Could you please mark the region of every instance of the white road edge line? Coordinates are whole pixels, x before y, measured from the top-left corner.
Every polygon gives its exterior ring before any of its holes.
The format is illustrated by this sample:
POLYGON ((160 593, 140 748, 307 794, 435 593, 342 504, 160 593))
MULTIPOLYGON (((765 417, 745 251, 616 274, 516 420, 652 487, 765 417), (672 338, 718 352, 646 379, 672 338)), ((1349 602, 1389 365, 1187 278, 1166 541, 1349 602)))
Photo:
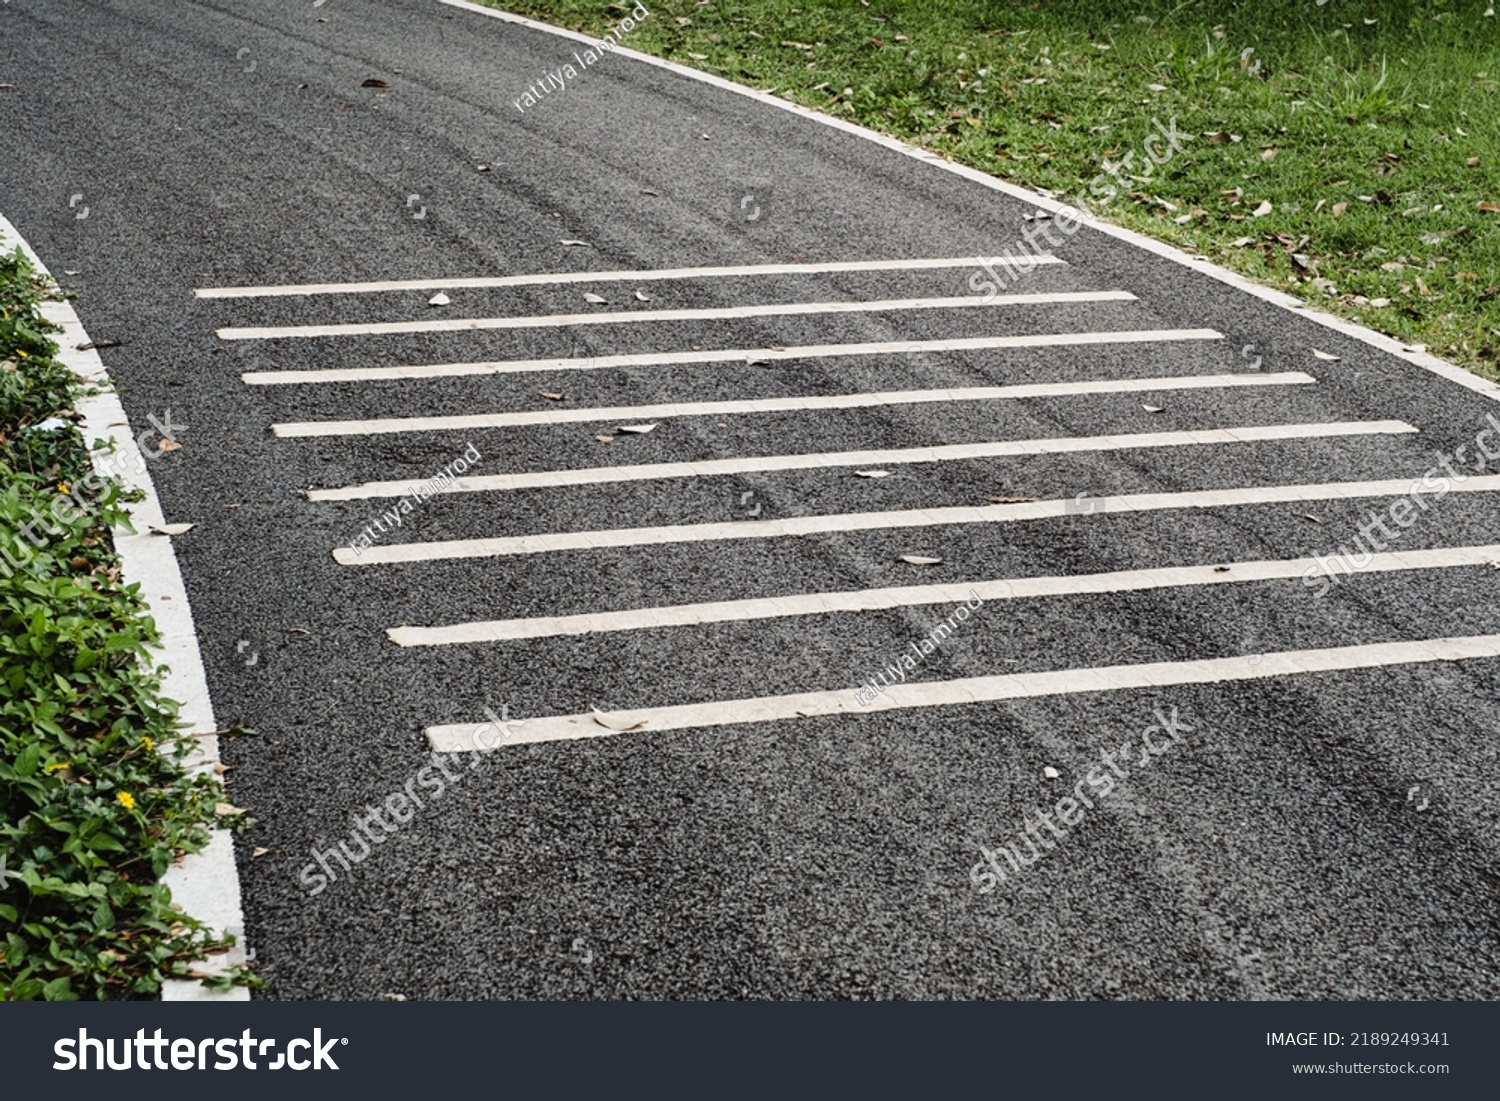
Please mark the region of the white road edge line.
MULTIPOLYGON (((1093 219, 1084 226, 1216 279, 1261 300, 1291 310, 1324 327, 1401 358, 1489 398, 1500 401, 1500 386, 1452 363, 1407 346, 1383 334, 1310 307, 1305 301, 1258 283, 1212 263, 1205 256, 1191 254, 1128 229, 1093 219)), ((1057 215, 1067 205, 1030 189, 995 178, 979 170, 945 160, 941 155, 907 145, 898 139, 701 71, 621 46, 612 53, 691 79, 877 144, 889 150, 1057 215)), ((592 46, 595 40, 584 34, 464 0, 436 0, 445 5, 592 46)))
MULTIPOLYGON (((973 268, 973 257, 952 258, 920 258, 873 261, 816 262, 636 270, 562 272, 473 277, 437 277, 431 279, 200 288, 193 293, 200 298, 242 298, 303 296, 401 291, 418 291, 618 282, 656 282, 681 279, 722 278, 880 271, 973 268)), ((1044 254, 1035 258, 1042 264, 1065 264, 1060 258, 1044 254)))
MULTIPOLYGON (((1176 509, 1223 507, 1411 495, 1422 505, 1422 498, 1441 495, 1423 487, 1421 478, 1361 482, 1245 487, 1090 498, 1088 509, 1081 509, 1079 499, 1055 499, 1036 502, 865 513, 817 515, 785 519, 551 533, 445 541, 404 543, 370 547, 357 554, 351 547, 335 547, 332 557, 342 565, 380 565, 477 557, 496 557, 565 551, 916 528, 965 524, 1021 522, 1079 514, 1091 516, 1176 509)), ((1475 476, 1459 484, 1450 484, 1446 492, 1500 492, 1500 475, 1475 476)))
MULTIPOLYGON (((115 471, 126 485, 140 490, 145 498, 129 507, 136 535, 117 527, 112 534, 122 565, 122 578, 141 584, 163 642, 155 660, 167 668, 162 694, 181 703, 180 717, 196 735, 197 748, 187 762, 192 770, 211 774, 219 759, 217 729, 188 598, 170 538, 149 534, 149 526, 166 523, 159 500, 117 394, 111 389, 80 400, 76 407, 83 419, 79 427, 87 445, 102 439, 106 446, 92 453, 95 470, 104 475, 115 471), (112 442, 114 461, 106 466, 112 442), (122 459, 128 469, 118 471, 122 459)), ((247 960, 239 881, 230 831, 213 830, 209 845, 168 869, 160 881, 170 888, 174 901, 219 933, 233 933, 239 942, 228 952, 201 962, 199 970, 215 974, 247 960)), ((50 301, 43 305, 42 314, 60 326, 58 361, 92 384, 109 385, 107 371, 70 302, 50 301)), ((162 1001, 249 1001, 249 991, 241 985, 219 993, 196 981, 168 979, 161 992, 162 1001)), ((8 220, 0 215, 0 238, 17 244, 39 272, 50 275, 37 254, 8 220)))
POLYGON ((516 412, 342 421, 286 422, 271 425, 274 435, 284 438, 298 438, 554 425, 573 423, 633 421, 688 416, 716 416, 779 412, 863 408, 912 404, 1227 388, 1314 384, 1318 380, 1303 372, 1282 372, 1081 381, 964 388, 789 397, 579 409, 553 408, 516 412))
POLYGON ((433 750, 444 753, 495 750, 506 746, 609 736, 629 732, 649 733, 849 714, 856 714, 1118 690, 1153 690, 1171 686, 1259 680, 1313 673, 1338 672, 1403 665, 1500 657, 1500 634, 1276 652, 1196 661, 1135 664, 897 684, 882 691, 868 706, 854 702, 856 688, 643 709, 604 716, 613 725, 603 726, 593 713, 532 718, 503 726, 498 738, 491 737, 494 724, 474 723, 431 726, 424 731, 433 750))
POLYGON ((1136 295, 1124 290, 1049 292, 988 296, 963 296, 901 299, 779 303, 742 306, 604 312, 504 317, 451 318, 394 322, 360 322, 294 326, 232 327, 219 329, 216 334, 223 340, 297 339, 323 337, 575 327, 584 326, 807 315, 867 313, 916 310, 995 308, 1013 306, 1077 304, 1136 300, 1136 295))
MULTIPOLYGON (((1389 420, 1291 424, 1081 437, 1053 437, 898 449, 760 456, 623 466, 609 466, 456 477, 434 493, 493 492, 639 481, 862 466, 901 465, 1052 454, 1416 433, 1419 429, 1403 421, 1389 420)), ((413 481, 379 481, 344 487, 308 490, 308 500, 327 501, 403 497, 415 489, 413 481)))
POLYGON ((1015 348, 1058 347, 1223 339, 1223 334, 1211 329, 1151 329, 1070 333, 1046 333, 1033 335, 814 345, 777 348, 626 354, 595 357, 565 357, 539 360, 489 361, 375 367, 256 371, 243 373, 240 378, 248 385, 287 385, 447 377, 672 365, 770 362, 811 358, 1015 348))
MULTIPOLYGON (((412 647, 469 644, 841 613, 853 613, 919 606, 955 604, 971 600, 1014 600, 1231 584, 1298 578, 1321 568, 1317 557, 1286 560, 1263 560, 1061 576, 1046 576, 756 598, 731 601, 637 608, 609 612, 461 623, 444 626, 387 628, 387 637, 399 646, 412 647)), ((1456 568, 1500 562, 1500 544, 1375 554, 1359 573, 1456 568)))

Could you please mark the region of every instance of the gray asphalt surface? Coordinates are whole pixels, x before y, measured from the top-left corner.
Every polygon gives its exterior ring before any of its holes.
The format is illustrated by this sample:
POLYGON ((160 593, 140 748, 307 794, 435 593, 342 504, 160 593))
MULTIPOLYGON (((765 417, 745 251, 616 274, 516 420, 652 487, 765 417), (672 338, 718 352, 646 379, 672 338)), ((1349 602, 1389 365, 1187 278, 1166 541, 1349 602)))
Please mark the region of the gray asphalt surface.
MULTIPOLYGON (((572 41, 420 0, 183 3, 16 1, 0 10, 1 208, 76 296, 134 423, 170 408, 183 447, 152 466, 168 519, 197 525, 177 541, 218 716, 257 731, 226 746, 232 797, 260 822, 238 841, 250 940, 274 998, 1493 998, 1500 994, 1500 783, 1495 658, 505 747, 315 898, 297 881, 310 853, 349 835, 351 814, 405 785, 427 760, 426 725, 482 721, 485 706, 522 718, 853 688, 928 633, 947 609, 926 607, 431 648, 397 648, 385 628, 893 586, 1303 557, 1348 543, 1378 499, 1259 505, 355 567, 333 562, 379 502, 309 503, 303 488, 433 476, 473 442, 486 473, 798 452, 1367 419, 1405 419, 1420 433, 895 466, 878 481, 837 469, 437 497, 378 544, 744 519, 748 492, 767 518, 981 504, 990 495, 1040 498, 1420 477, 1441 453, 1471 443, 1496 405, 1479 394, 1086 227, 1017 290, 1130 290, 1134 302, 251 342, 220 341, 219 327, 965 295, 969 269, 695 280, 608 284, 455 291, 440 312, 423 292, 241 300, 198 300, 196 287, 993 254, 1013 242, 1031 207, 853 137, 644 64, 609 57, 521 116, 510 101, 576 49, 572 41), (543 390, 579 407, 1246 371, 1250 343, 1268 371, 1308 371, 1317 385, 895 406, 863 410, 665 418, 652 434, 599 442, 618 422, 320 439, 274 439, 271 423, 552 408, 543 390), (243 372, 1071 331, 1217 328, 1223 341, 817 359, 758 365, 656 367, 299 386, 247 387, 243 372), (969 882, 981 846, 1013 841, 1025 813, 1053 804, 1162 707, 1189 725, 1181 744, 1131 776, 1035 865, 987 895, 969 882), (733 216, 748 185, 770 196, 754 227, 733 216)), ((1298 580, 988 603, 912 679, 932 680, 1500 633, 1494 568, 1358 574, 1320 601, 1298 580)), ((1500 542, 1492 494, 1449 494, 1403 534, 1400 551, 1500 542)))

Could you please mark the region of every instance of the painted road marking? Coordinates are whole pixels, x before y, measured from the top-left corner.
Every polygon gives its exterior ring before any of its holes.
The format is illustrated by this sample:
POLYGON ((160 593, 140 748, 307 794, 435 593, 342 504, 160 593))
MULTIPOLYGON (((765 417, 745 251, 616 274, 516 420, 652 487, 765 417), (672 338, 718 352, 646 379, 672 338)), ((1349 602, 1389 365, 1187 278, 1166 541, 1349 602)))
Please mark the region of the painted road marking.
POLYGON ((502 746, 609 736, 634 730, 644 732, 706 728, 751 723, 1118 690, 1155 689, 1179 685, 1250 681, 1305 674, 1500 657, 1500 634, 1279 652, 1194 661, 1135 664, 897 684, 886 689, 866 706, 855 702, 855 688, 644 709, 607 716, 613 726, 602 726, 591 713, 530 718, 497 731, 485 722, 430 726, 425 731, 432 749, 445 753, 498 748, 502 746))
MULTIPOLYGON (((795 518, 572 532, 372 546, 358 555, 345 546, 333 550, 335 560, 346 565, 370 565, 476 557, 492 557, 577 550, 900 529, 976 523, 1017 522, 1082 514, 1104 516, 1119 513, 1413 495, 1418 499, 1435 495, 1418 478, 1375 481, 1250 487, 1090 498, 1091 513, 1080 513, 1079 500, 1070 498, 1011 504, 809 516, 795 518)), ((1472 476, 1447 488, 1446 492, 1492 492, 1500 490, 1500 475, 1472 476)))
POLYGON ((1004 295, 767 304, 748 306, 505 317, 459 318, 377 323, 358 322, 315 325, 224 328, 217 331, 222 340, 252 340, 566 327, 657 322, 735 319, 774 316, 862 313, 919 310, 1090 303, 1137 300, 1135 295, 1123 290, 1035 293, 1004 295))
MULTIPOLYGON (((1208 445, 1385 434, 1417 433, 1418 429, 1402 421, 1372 421, 1298 424, 1100 436, 1029 439, 900 449, 781 455, 458 477, 437 492, 485 492, 806 469, 929 463, 975 459, 1197 445, 1208 445)), ((400 497, 412 491, 415 483, 409 480, 372 482, 347 487, 308 490, 308 500, 323 501, 400 497)))
POLYGON ((727 363, 740 364, 829 357, 1043 347, 1104 345, 1223 339, 1223 334, 1211 329, 1150 329, 1146 330, 1039 334, 1033 335, 842 344, 811 345, 780 348, 715 350, 505 361, 493 361, 312 370, 258 371, 241 374, 241 380, 250 385, 285 385, 429 378, 615 368, 727 363))
MULTIPOLYGON (((436 627, 399 627, 387 629, 387 636, 398 645, 410 647, 478 643, 838 613, 853 613, 906 607, 959 604, 976 597, 982 601, 1084 595, 1292 579, 1322 570, 1317 557, 1286 560, 1262 560, 1210 565, 1120 571, 1082 575, 1033 577, 810 594, 628 609, 623 611, 463 623, 436 627)), ((1455 568, 1500 562, 1500 544, 1454 548, 1375 554, 1359 573, 1455 568)))
POLYGON ((1312 384, 1317 379, 1300 371, 1270 374, 1252 373, 1136 379, 1098 380, 985 387, 751 399, 583 409, 552 408, 520 412, 342 421, 286 422, 271 426, 279 437, 318 437, 548 425, 584 422, 614 422, 701 415, 706 416, 873 407, 922 403, 1074 396, 1098 394, 1312 384))
MULTIPOLYGON (((194 292, 198 298, 244 298, 488 288, 630 281, 649 282, 684 279, 820 274, 851 272, 975 268, 979 262, 973 257, 777 264, 589 272, 571 272, 485 277, 434 278, 430 279, 288 285, 199 288, 194 292)), ((1064 264, 1062 260, 1048 254, 1035 257, 1042 264, 1064 264)))

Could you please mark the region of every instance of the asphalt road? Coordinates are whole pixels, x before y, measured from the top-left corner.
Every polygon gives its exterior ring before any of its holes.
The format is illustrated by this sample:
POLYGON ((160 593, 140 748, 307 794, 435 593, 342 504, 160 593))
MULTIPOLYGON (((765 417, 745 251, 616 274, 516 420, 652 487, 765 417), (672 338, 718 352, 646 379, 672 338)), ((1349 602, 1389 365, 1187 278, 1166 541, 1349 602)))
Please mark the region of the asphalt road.
POLYGON ((181 448, 152 465, 167 517, 196 527, 176 539, 218 715, 256 731, 225 746, 233 799, 260 823, 238 840, 249 936, 273 998, 1493 998, 1500 995, 1496 551, 1500 526, 1474 441, 1498 406, 1483 394, 1087 226, 1013 289, 1027 302, 747 313, 749 307, 972 297, 970 259, 1009 247, 1035 207, 846 133, 621 55, 604 58, 522 113, 512 102, 581 47, 571 40, 420 0, 182 3, 14 1, 0 15, 1 208, 72 291, 136 425, 170 410, 181 448), (955 258, 955 266, 528 282, 506 286, 399 289, 209 297, 198 289, 924 259, 955 258), (397 499, 303 492, 426 482, 473 448, 481 456, 464 477, 534 473, 533 485, 494 482, 417 503, 350 564, 333 557, 397 499), (1400 560, 1342 576, 1321 599, 1300 572, 1397 506, 1400 560), (351 836, 351 814, 401 791, 379 845, 312 895, 314 855, 351 836), (486 709, 525 721, 480 762, 429 753, 485 720, 486 709), (1004 443, 1012 453, 808 460, 797 470, 743 459, 1004 443), (1407 507, 1400 489, 1464 445, 1468 481, 1407 507), (511 326, 309 335, 298 327, 500 318, 511 326), (1159 337, 948 349, 919 342, 1150 331, 1159 337), (972 587, 983 600, 930 655, 918 647, 972 587), (855 689, 908 653, 907 681, 864 706, 855 689), (468 625, 482 637, 397 644, 387 630, 468 625), (719 468, 549 477, 542 473, 706 462, 719 468), (1043 841, 1031 866, 1010 867, 997 846, 1024 854, 1023 817, 1043 841), (480 424, 325 424, 530 413, 480 424), (1157 708, 1187 727, 1141 748, 1157 708), (659 315, 579 324, 549 317, 607 313, 659 315), (413 376, 370 368, 486 363, 413 376), (865 394, 844 409, 792 400, 865 394), (865 607, 808 607, 832 592, 865 607), (984 845, 1009 875, 985 880, 984 845), (690 363, 692 351, 752 352, 690 363), (848 355, 808 347, 880 345, 848 355))

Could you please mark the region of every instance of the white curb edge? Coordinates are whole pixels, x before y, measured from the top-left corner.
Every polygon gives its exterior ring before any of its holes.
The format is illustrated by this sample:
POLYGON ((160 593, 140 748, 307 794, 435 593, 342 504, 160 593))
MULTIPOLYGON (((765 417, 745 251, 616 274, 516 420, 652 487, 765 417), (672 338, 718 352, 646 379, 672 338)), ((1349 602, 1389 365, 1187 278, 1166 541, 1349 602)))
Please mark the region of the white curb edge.
MULTIPOLYGON (((1320 310, 1299 298, 1265 286, 1210 262, 1206 257, 1187 253, 1174 246, 1098 219, 1087 219, 1085 226, 1200 272, 1272 304, 1295 311, 1321 325, 1389 353, 1494 400, 1500 401, 1500 386, 1457 365, 1411 347, 1381 333, 1320 310)), ((909 145, 893 137, 818 112, 789 101, 662 58, 618 46, 610 51, 757 101, 873 142, 890 150, 959 175, 971 181, 1056 214, 1068 207, 1065 203, 909 145)), ((591 44, 599 40, 584 34, 464 0, 436 0, 445 5, 462 8, 535 30, 591 44)))
MULTIPOLYGON (((74 408, 84 416, 79 428, 91 450, 95 470, 103 476, 116 475, 128 486, 142 490, 145 499, 129 507, 137 534, 118 528, 113 533, 124 579, 140 583, 163 641, 157 661, 169 667, 163 683, 164 696, 182 702, 180 717, 188 723, 187 732, 197 734, 198 750, 187 760, 194 771, 211 772, 219 760, 217 731, 188 598, 170 538, 149 534, 149 526, 166 522, 142 455, 118 397, 111 389, 80 400, 74 408), (92 450, 94 440, 106 441, 102 449, 92 450)), ((201 970, 212 973, 246 961, 240 890, 231 837, 227 830, 214 830, 209 845, 170 868, 160 881, 170 886, 174 901, 219 933, 233 933, 239 941, 234 948, 203 963, 201 970)), ((91 346, 80 319, 68 301, 47 301, 40 312, 60 327, 58 361, 89 383, 107 387, 109 380, 102 358, 91 346)), ((193 980, 173 980, 163 984, 162 1001, 249 1001, 249 991, 242 986, 218 993, 193 980)), ((17 244, 40 273, 51 276, 44 264, 11 223, 0 214, 0 247, 8 252, 17 244)))

